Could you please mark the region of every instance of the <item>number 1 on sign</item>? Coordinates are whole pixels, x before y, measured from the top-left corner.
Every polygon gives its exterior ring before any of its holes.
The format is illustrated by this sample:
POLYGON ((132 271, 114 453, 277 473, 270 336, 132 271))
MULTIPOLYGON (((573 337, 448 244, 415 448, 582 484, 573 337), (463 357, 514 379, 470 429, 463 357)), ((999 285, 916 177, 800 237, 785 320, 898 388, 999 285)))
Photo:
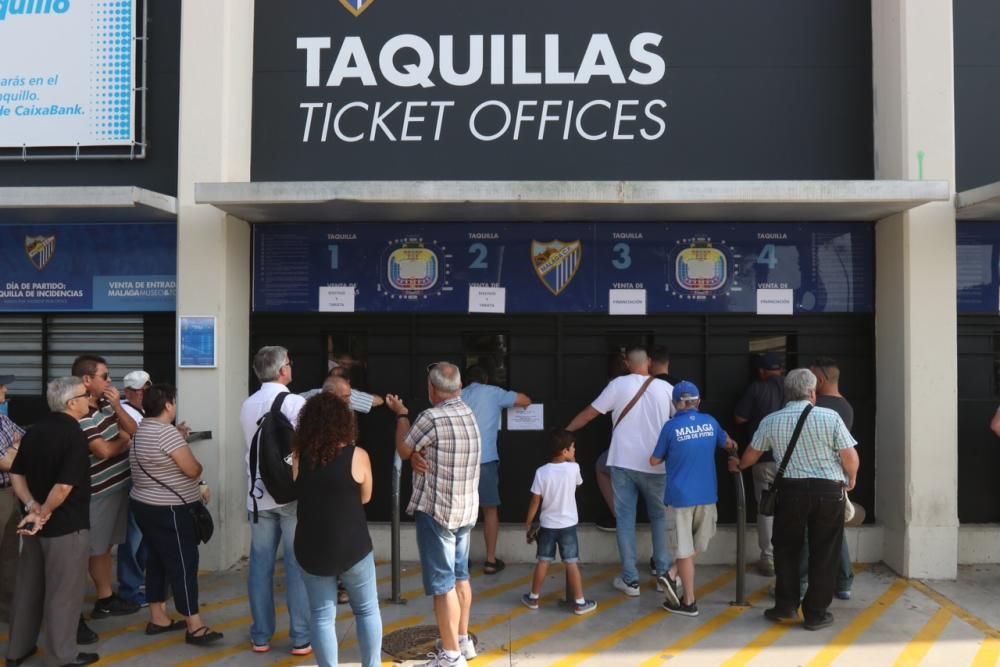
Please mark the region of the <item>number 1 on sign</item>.
POLYGON ((339 269, 339 246, 336 244, 332 244, 327 246, 330 253, 330 268, 333 270, 339 269))

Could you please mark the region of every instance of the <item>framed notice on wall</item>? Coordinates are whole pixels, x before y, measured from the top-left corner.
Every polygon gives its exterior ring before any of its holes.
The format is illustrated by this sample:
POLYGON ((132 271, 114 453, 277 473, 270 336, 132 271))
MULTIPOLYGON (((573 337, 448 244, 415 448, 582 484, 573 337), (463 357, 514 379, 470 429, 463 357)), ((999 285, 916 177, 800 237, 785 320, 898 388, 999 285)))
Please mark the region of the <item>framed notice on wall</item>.
POLYGON ((78 152, 86 148, 128 147, 142 149, 141 127, 136 122, 137 95, 146 88, 137 78, 137 45, 142 42, 137 33, 140 0, 27 0, 18 2, 2 0, 0 4, 0 62, 5 63, 0 78, 0 149, 15 150, 30 159, 29 149, 66 147, 78 152))
POLYGON ((178 320, 178 328, 179 368, 217 368, 217 333, 216 318, 212 316, 180 316, 178 320))

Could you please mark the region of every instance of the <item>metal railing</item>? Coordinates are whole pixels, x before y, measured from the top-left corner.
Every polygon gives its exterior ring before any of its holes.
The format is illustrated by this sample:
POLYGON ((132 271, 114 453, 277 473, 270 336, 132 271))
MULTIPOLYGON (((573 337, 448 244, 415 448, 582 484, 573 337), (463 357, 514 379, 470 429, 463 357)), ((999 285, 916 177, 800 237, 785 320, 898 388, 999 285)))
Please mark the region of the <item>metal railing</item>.
POLYGON ((746 596, 746 503, 745 486, 742 472, 732 473, 734 481, 737 511, 737 545, 736 568, 736 598, 732 605, 736 606, 749 606, 746 596))

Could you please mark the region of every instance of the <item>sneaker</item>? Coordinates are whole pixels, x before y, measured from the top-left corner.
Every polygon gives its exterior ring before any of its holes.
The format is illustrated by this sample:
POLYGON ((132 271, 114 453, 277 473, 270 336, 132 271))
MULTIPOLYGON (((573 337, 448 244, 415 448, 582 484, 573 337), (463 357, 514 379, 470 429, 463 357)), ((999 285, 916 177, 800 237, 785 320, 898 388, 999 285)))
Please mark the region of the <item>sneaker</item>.
POLYGON ((532 598, 528 593, 521 595, 521 601, 523 605, 530 609, 535 610, 539 609, 539 598, 532 598))
POLYGON ((99 637, 97 633, 90 628, 85 622, 84 618, 81 616, 78 621, 77 636, 77 643, 80 645, 88 645, 96 643, 99 641, 99 637))
POLYGON ((757 565, 757 570, 760 575, 767 577, 774 577, 775 575, 774 564, 773 557, 762 556, 757 565))
POLYGON ((680 605, 681 601, 678 592, 678 588, 676 580, 667 572, 657 578, 657 591, 665 594, 667 600, 671 601, 673 605, 680 605))
POLYGON ((692 602, 691 604, 686 604, 681 601, 678 603, 674 603, 668 598, 661 605, 663 609, 670 613, 680 615, 691 617, 696 617, 699 613, 696 602, 692 602))
POLYGON ((790 612, 781 610, 776 607, 771 607, 773 608, 766 609, 763 614, 765 618, 773 622, 794 621, 798 621, 798 613, 796 609, 790 612))
POLYGON ((657 569, 655 565, 655 558, 651 557, 649 561, 649 565, 650 571, 651 576, 655 578, 661 574, 657 569))
POLYGON ((613 518, 607 519, 603 519, 595 522, 595 527, 599 530, 605 532, 616 532, 617 527, 616 520, 617 519, 613 518))
POLYGON ((446 656, 444 650, 427 654, 431 660, 423 664, 421 667, 468 667, 467 659, 460 653, 457 659, 453 660, 449 660, 446 656))
POLYGON ((120 598, 113 593, 111 597, 96 600, 91 613, 91 619, 99 619, 106 618, 110 616, 118 616, 129 615, 138 612, 141 607, 137 604, 128 602, 120 598))
POLYGON ((845 590, 836 592, 836 597, 841 600, 850 600, 852 596, 850 590, 845 590))
POLYGON ((269 644, 258 645, 251 641, 251 651, 255 653, 266 653, 271 650, 269 644))
MULTIPOLYGON (((478 656, 474 643, 471 639, 468 638, 464 640, 460 639, 459 642, 459 648, 462 655, 466 660, 472 660, 478 656)), ((441 639, 437 639, 435 646, 436 653, 441 653, 442 651, 441 639)))
POLYGON ((823 614, 823 616, 817 619, 806 619, 803 624, 803 626, 806 630, 815 631, 831 626, 834 622, 834 615, 828 611, 823 614))
POLYGON ((575 603, 574 608, 574 614, 579 615, 584 615, 594 611, 597 609, 597 603, 593 600, 586 600, 582 603, 575 603))
POLYGON ((619 576, 614 579, 613 584, 614 588, 622 592, 627 596, 632 597, 638 597, 640 593, 639 583, 633 583, 631 584, 627 583, 619 576))
POLYGON ((295 656, 305 656, 313 654, 313 650, 310 643, 305 643, 307 644, 292 647, 291 654, 295 656))

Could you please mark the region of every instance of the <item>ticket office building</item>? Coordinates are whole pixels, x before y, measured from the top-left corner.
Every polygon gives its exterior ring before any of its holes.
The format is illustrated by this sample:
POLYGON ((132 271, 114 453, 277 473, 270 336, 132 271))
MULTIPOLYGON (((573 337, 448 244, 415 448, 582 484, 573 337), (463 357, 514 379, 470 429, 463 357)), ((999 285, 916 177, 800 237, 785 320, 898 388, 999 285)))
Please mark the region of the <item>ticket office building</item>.
MULTIPOLYGON (((219 486, 214 502, 222 537, 206 550, 207 562, 226 567, 246 553, 245 485, 238 406, 255 385, 247 361, 261 344, 285 344, 295 361, 295 391, 319 386, 331 355, 346 351, 362 361, 355 380, 374 391, 401 393, 415 408, 424 406, 425 365, 439 360, 490 365, 497 381, 544 404, 546 427, 564 426, 607 382, 609 359, 632 342, 670 347, 673 374, 699 383, 708 410, 729 425, 735 401, 750 379, 753 353, 780 348, 792 367, 826 354, 841 361, 863 463, 857 494, 879 539, 877 558, 910 576, 954 576, 959 558, 955 254, 956 68, 952 26, 962 3, 905 13, 903 3, 777 2, 767 8, 643 1, 620 12, 599 3, 554 1, 533 8, 530 22, 495 3, 301 2, 180 2, 176 316, 214 316, 218 341, 215 367, 176 370, 183 419, 215 434, 195 451, 219 486)), ((502 518, 520 522, 533 469, 545 460, 543 431, 501 432, 502 518)), ((392 421, 378 412, 362 419, 363 439, 388 490, 392 421)), ((590 484, 593 459, 607 444, 609 424, 598 422, 581 433, 580 456, 590 484)), ((723 520, 733 520, 733 492, 724 475, 720 487, 723 520)), ((583 521, 598 517, 596 493, 579 496, 583 521)), ((388 493, 376 494, 371 519, 388 519, 388 493)))

